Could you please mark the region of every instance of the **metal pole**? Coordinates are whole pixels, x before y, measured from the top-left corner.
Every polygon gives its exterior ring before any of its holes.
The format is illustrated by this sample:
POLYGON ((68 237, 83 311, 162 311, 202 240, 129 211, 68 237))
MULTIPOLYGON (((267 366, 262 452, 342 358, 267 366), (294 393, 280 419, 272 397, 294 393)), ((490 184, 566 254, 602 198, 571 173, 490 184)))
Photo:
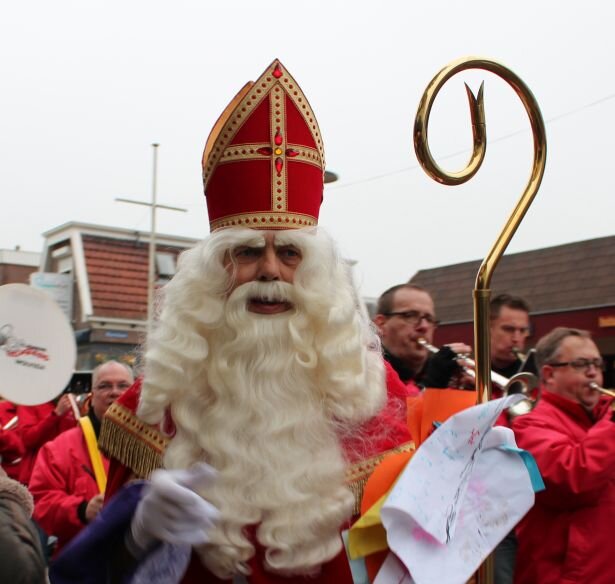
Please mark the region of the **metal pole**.
POLYGON ((155 293, 156 271, 155 267, 156 251, 156 211, 158 208, 183 212, 187 212, 187 209, 171 206, 161 204, 157 204, 157 156, 159 144, 153 142, 153 164, 152 187, 152 197, 151 202, 147 202, 124 198, 116 197, 115 200, 117 201, 146 206, 150 207, 150 217, 151 215, 148 261, 147 294, 147 304, 146 329, 147 333, 151 332, 155 315, 155 293))
POLYGON ((157 156, 159 144, 153 142, 153 164, 152 187, 151 213, 150 230, 149 257, 148 286, 148 295, 147 318, 148 319, 147 330, 148 334, 151 332, 154 318, 154 292, 156 271, 155 266, 156 242, 156 210, 157 188, 157 156))
MULTIPOLYGON (((439 167, 431 154, 427 139, 429 117, 436 95, 447 80, 459 72, 473 68, 483 69, 499 76, 512 87, 521 100, 530 119, 534 141, 534 158, 531 176, 521 197, 493 246, 479 268, 473 293, 474 305, 475 362, 476 386, 480 404, 489 401, 491 397, 490 346, 489 314, 490 282, 495 268, 537 193, 544 173, 546 158, 546 133, 540 109, 533 95, 525 83, 510 70, 497 62, 478 57, 467 57, 456 61, 443 68, 430 83, 421 100, 415 120, 414 131, 415 150, 421 166, 432 178, 442 184, 457 185, 465 183, 478 172, 486 152, 486 130, 482 84, 477 97, 466 86, 470 107, 473 136, 473 149, 469 163, 462 171, 448 172, 439 167)), ((479 568, 477 578, 478 584, 491 584, 495 581, 494 572, 494 557, 491 553, 479 568)))

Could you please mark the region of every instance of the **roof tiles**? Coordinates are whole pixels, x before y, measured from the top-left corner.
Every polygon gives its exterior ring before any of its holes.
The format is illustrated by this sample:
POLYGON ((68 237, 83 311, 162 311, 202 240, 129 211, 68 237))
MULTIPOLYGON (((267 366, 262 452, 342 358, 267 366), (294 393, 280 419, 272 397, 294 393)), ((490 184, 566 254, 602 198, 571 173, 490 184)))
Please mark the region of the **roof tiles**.
MULTIPOLYGON (((131 241, 83 234, 82 239, 94 316, 145 320, 147 313, 147 295, 149 246, 148 242, 131 241)), ((157 251, 171 252, 177 255, 182 252, 183 248, 157 246, 157 251)))
MULTIPOLYGON (((555 312, 593 306, 615 306, 615 236, 600 238, 503 256, 495 271, 491 285, 492 296, 504 292, 520 296, 528 301, 533 313, 555 312)), ((459 264, 418 271, 409 281, 419 285, 430 291, 434 299, 439 319, 443 322, 471 321, 473 317, 472 293, 481 261, 472 261, 459 264)))

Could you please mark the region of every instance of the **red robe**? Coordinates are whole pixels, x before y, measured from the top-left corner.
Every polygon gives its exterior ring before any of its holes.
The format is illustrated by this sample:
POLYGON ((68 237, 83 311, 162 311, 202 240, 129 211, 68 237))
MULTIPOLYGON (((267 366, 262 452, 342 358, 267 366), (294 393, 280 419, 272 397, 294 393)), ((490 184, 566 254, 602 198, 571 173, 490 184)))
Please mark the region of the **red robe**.
MULTIPOLYGON (((117 453, 121 460, 112 455, 107 486, 107 498, 115 492, 133 476, 146 476, 153 466, 160 466, 166 440, 156 429, 141 422, 135 415, 140 391, 140 382, 138 381, 107 411, 101 434, 101 448, 111 454, 117 453)), ((379 414, 363 426, 361 434, 372 437, 368 452, 364 449, 360 460, 352 459, 347 474, 347 478, 356 498, 355 512, 358 516, 363 486, 374 468, 387 453, 411 449, 411 439, 406 422, 405 399, 415 393, 412 387, 406 386, 392 375, 392 369, 387 363, 387 379, 388 399, 387 404, 379 414)), ((344 550, 329 562, 323 565, 320 574, 307 578, 294 577, 286 578, 267 572, 263 566, 263 549, 257 545, 257 553, 249 562, 252 572, 247 581, 251 584, 272 584, 304 581, 308 584, 352 584, 349 564, 344 550)), ((194 553, 189 568, 181 584, 213 584, 222 582, 206 570, 194 553)), ((357 452, 358 441, 346 444, 348 452, 357 452)), ((345 529, 347 525, 339 527, 345 529)))

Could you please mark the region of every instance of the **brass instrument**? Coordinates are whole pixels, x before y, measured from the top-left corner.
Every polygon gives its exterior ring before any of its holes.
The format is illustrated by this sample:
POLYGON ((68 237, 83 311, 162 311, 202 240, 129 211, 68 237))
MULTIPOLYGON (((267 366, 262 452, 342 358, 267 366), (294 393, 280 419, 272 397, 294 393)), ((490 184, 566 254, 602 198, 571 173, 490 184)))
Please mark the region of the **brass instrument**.
POLYGON ((519 371, 528 371, 536 375, 538 374, 535 362, 533 358, 536 352, 536 348, 532 348, 524 354, 519 348, 515 347, 512 350, 515 355, 521 362, 519 369, 519 371))
MULTIPOLYGON (((523 388, 521 393, 528 396, 537 384, 537 380, 536 376, 528 372, 520 372, 509 378, 490 370, 491 382, 502 390, 504 395, 508 395, 508 391, 511 386, 516 383, 520 383, 523 388)), ((463 355, 458 355, 456 359, 463 371, 472 378, 476 380, 475 361, 467 356, 463 355)), ((436 354, 439 350, 439 348, 431 344, 423 338, 418 338, 417 343, 424 347, 430 352, 436 354)), ((519 404, 515 404, 514 408, 519 404)))
MULTIPOLYGON (((531 412, 538 402, 539 397, 538 396, 534 399, 529 397, 526 399, 517 403, 509 409, 509 416, 512 418, 531 412)), ((615 398, 615 390, 604 388, 593 382, 589 384, 590 388, 599 392, 607 396, 615 398)), ((611 408, 615 410, 615 401, 611 404, 611 408)))
MULTIPOLYGON (((457 355, 456 360, 457 362, 465 373, 474 379, 476 378, 475 367, 475 361, 464 355, 457 355)), ((509 379, 495 372, 490 371, 492 383, 503 389, 509 383, 509 379)), ((418 344, 424 347, 433 354, 438 352, 439 348, 431 344, 423 338, 416 339, 418 344)))
POLYGON ((590 388, 595 390, 605 395, 615 398, 615 390, 603 388, 593 381, 592 383, 588 384, 590 388))
POLYGON ((521 349, 517 347, 512 347, 512 351, 516 358, 522 362, 525 362, 529 356, 531 352, 535 351, 535 349, 531 349, 527 354, 523 353, 521 349))
MULTIPOLYGON (((435 97, 446 81, 459 72, 469 69, 478 68, 494 73, 507 82, 520 98, 530 119, 534 146, 534 159, 530 177, 523 193, 501 232, 479 268, 473 293, 474 303, 474 345, 476 349, 476 360, 475 367, 477 392, 481 403, 487 402, 491 397, 489 322, 490 283, 495 268, 537 193, 543 176, 546 162, 546 132, 540 109, 531 91, 519 77, 500 63, 480 57, 469 57, 460 59, 444 67, 430 82, 420 102, 414 124, 414 143, 417 157, 424 170, 436 181, 448 185, 462 184, 474 176, 482 163, 486 150, 486 131, 482 83, 477 98, 466 85, 466 91, 469 102, 473 136, 473 148, 469 163, 462 171, 449 173, 440 168, 434 160, 429 149, 427 137, 429 117, 435 97)), ((478 584, 493 584, 493 557, 489 556, 478 571, 478 584)))

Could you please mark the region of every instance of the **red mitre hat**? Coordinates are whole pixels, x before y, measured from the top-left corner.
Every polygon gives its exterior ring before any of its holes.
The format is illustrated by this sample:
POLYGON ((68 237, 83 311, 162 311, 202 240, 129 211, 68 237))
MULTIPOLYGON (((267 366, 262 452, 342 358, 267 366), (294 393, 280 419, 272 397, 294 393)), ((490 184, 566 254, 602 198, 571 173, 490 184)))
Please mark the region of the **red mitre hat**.
POLYGON ((325 162, 321 135, 313 112, 305 96, 293 78, 279 61, 275 60, 256 82, 247 83, 227 107, 216 123, 207 141, 203 157, 203 177, 211 230, 232 226, 244 226, 261 229, 289 229, 316 225, 322 197, 325 162))

